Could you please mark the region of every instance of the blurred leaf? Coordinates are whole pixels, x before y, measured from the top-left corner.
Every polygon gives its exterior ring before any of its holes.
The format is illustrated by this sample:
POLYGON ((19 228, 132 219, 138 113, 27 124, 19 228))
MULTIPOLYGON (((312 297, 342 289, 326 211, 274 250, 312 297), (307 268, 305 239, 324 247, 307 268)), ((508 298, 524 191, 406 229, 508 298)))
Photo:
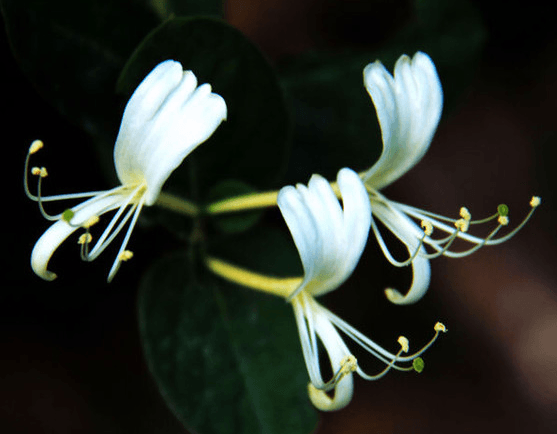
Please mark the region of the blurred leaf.
POLYGON ((309 402, 306 391, 308 378, 300 348, 297 331, 291 308, 282 299, 229 284, 212 276, 196 276, 187 270, 185 255, 175 255, 160 260, 145 274, 139 297, 139 325, 145 355, 150 369, 166 401, 187 428, 203 434, 235 433, 304 434, 311 432, 316 426, 316 413, 309 402))
POLYGON ((379 156, 382 148, 380 132, 373 105, 364 87, 362 74, 364 66, 378 59, 391 71, 397 58, 404 53, 412 55, 419 50, 429 53, 438 68, 445 94, 446 106, 453 104, 457 97, 472 81, 485 37, 485 30, 479 14, 467 0, 457 0, 449 2, 442 0, 415 0, 414 18, 409 25, 398 32, 377 51, 314 52, 291 59, 279 68, 283 84, 288 92, 294 106, 295 124, 292 162, 297 163, 289 168, 287 179, 289 182, 301 180, 306 175, 298 169, 303 168, 306 173, 318 172, 331 179, 341 167, 348 166, 358 171, 370 167, 379 156))
POLYGON ((118 92, 130 94, 144 76, 160 61, 171 58, 180 61, 185 69, 190 69, 197 75, 199 83, 210 83, 216 93, 222 95, 228 105, 228 118, 208 141, 193 152, 188 158, 191 163, 187 171, 183 166, 175 171, 169 180, 168 189, 196 200, 206 196, 207 192, 216 182, 229 178, 240 179, 259 189, 267 188, 276 182, 283 168, 287 152, 290 124, 281 88, 274 71, 256 47, 238 31, 220 20, 208 18, 174 18, 164 23, 145 38, 128 62, 118 82, 118 92))
POLYGON ((118 108, 123 102, 114 94, 114 86, 123 65, 143 36, 155 26, 157 21, 152 11, 142 8, 136 0, 109 1, 101 2, 94 0, 0 0, 1 9, 12 50, 22 69, 43 96, 68 118, 84 128, 87 132, 105 138, 112 144, 116 135, 121 112, 118 108))
MULTIPOLYGON (((237 233, 245 231, 252 227, 259 220, 263 213, 262 209, 253 211, 234 212, 221 215, 212 215, 212 220, 216 227, 226 233, 237 233)), ((224 199, 249 194, 257 191, 243 181, 230 179, 223 181, 215 186, 209 191, 208 198, 209 203, 224 199)))
POLYGON ((160 17, 161 21, 165 21, 173 16, 181 16, 206 15, 221 17, 224 15, 223 6, 223 2, 219 0, 143 0, 146 4, 150 5, 155 12, 160 17))

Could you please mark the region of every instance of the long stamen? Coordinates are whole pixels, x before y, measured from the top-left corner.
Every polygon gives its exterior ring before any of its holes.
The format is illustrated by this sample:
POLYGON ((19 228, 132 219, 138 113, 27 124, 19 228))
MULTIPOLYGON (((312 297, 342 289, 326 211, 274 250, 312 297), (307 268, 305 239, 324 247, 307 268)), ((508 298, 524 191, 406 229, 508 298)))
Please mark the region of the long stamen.
POLYGON ((371 222, 371 226, 377 241, 380 247, 388 261, 393 265, 397 267, 403 267, 411 264, 415 258, 419 253, 424 243, 426 238, 431 234, 431 225, 424 221, 423 223, 424 233, 419 241, 418 245, 410 255, 408 259, 404 261, 399 261, 394 258, 390 252, 372 215, 371 222))
POLYGON ((403 352, 407 353, 409 349, 408 339, 401 335, 398 339, 398 343, 402 346, 395 356, 391 361, 382 371, 377 374, 373 375, 369 375, 364 372, 358 367, 357 371, 360 376, 366 380, 372 381, 380 379, 384 376, 393 368, 400 370, 407 371, 413 370, 410 368, 404 368, 396 366, 396 363, 400 360, 400 356, 403 352))

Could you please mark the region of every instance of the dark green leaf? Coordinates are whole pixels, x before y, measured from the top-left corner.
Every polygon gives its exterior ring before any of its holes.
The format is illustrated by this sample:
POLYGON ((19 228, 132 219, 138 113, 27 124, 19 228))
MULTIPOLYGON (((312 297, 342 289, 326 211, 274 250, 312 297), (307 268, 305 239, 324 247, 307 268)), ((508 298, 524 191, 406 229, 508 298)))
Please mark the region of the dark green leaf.
POLYGON ((284 166, 290 127, 282 91, 274 71, 256 47, 238 31, 221 20, 206 18, 175 18, 166 22, 150 34, 137 49, 127 64, 118 82, 118 91, 129 94, 146 74, 160 61, 171 58, 180 61, 185 69, 190 69, 197 75, 199 83, 210 82, 214 91, 224 97, 228 107, 228 118, 208 141, 193 152, 189 157, 194 173, 190 173, 182 167, 175 171, 169 181, 168 189, 192 198, 192 189, 198 191, 199 197, 205 197, 209 188, 219 181, 229 178, 241 179, 259 189, 269 188, 276 181, 284 166), (195 182, 192 187, 192 176, 195 182))
POLYGON ((291 309, 282 299, 232 285, 211 276, 194 276, 188 269, 185 255, 176 255, 161 260, 150 269, 143 280, 139 300, 139 323, 145 357, 166 401, 186 427, 202 434, 232 433, 237 434, 272 433, 307 434, 316 427, 316 414, 308 400, 306 390, 308 379, 301 352, 295 323, 291 309))
POLYGON ((111 1, 83 0, 0 0, 3 17, 13 52, 25 73, 46 99, 70 119, 85 128, 90 133, 104 138, 113 145, 121 114, 122 100, 115 97, 114 88, 119 72, 137 44, 157 23, 153 11, 142 8, 135 0, 111 1))

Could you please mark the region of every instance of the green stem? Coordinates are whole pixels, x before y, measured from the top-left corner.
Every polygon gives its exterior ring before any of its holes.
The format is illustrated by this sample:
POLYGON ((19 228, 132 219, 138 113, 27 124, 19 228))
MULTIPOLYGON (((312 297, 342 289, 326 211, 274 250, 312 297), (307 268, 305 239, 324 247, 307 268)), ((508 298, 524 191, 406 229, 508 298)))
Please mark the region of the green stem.
POLYGON ((190 217, 194 217, 200 215, 200 208, 194 203, 168 193, 161 192, 157 198, 156 205, 161 207, 190 217))

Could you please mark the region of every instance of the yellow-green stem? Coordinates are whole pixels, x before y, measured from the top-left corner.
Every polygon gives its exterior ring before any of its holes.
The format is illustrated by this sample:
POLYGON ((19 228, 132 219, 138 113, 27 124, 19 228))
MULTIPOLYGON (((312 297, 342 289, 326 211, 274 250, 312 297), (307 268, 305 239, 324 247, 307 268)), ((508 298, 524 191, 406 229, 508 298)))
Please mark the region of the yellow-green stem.
POLYGON ((265 275, 244 269, 217 258, 213 257, 205 257, 205 265, 214 273, 228 281, 257 290, 286 298, 299 287, 303 279, 302 277, 287 277, 283 278, 273 277, 265 275))
POLYGON ((197 216, 200 212, 200 208, 194 203, 168 193, 161 192, 157 198, 156 205, 169 210, 191 217, 197 216))
MULTIPOLYGON (((278 191, 267 191, 269 192, 256 193, 252 193, 245 195, 229 198, 212 203, 206 207, 206 212, 209 214, 218 214, 243 211, 255 209, 266 208, 276 206, 277 204, 278 191)), ((331 186, 336 195, 340 196, 340 191, 336 182, 332 182, 331 186)))

